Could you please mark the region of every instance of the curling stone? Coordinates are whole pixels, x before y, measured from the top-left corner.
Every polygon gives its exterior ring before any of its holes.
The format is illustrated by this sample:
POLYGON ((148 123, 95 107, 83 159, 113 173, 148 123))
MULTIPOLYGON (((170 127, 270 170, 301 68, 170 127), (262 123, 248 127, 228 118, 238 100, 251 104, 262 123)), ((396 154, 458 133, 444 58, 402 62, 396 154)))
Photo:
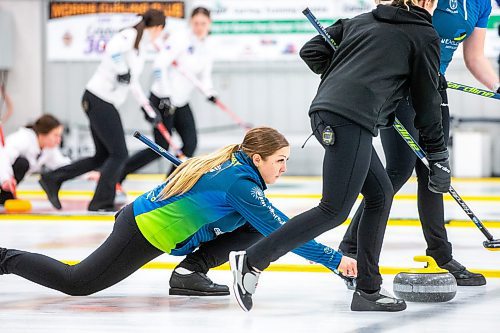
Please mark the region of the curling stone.
POLYGON ((426 256, 417 256, 413 259, 418 262, 426 262, 428 267, 422 268, 410 269, 405 272, 401 272, 395 276, 393 284, 394 294, 398 297, 410 302, 446 302, 451 300, 455 297, 457 290, 457 284, 454 276, 447 271, 440 268, 432 257, 426 256))
POLYGON ((27 200, 15 199, 10 199, 5 201, 4 206, 5 212, 10 213, 22 213, 31 211, 32 207, 32 206, 31 202, 27 200))

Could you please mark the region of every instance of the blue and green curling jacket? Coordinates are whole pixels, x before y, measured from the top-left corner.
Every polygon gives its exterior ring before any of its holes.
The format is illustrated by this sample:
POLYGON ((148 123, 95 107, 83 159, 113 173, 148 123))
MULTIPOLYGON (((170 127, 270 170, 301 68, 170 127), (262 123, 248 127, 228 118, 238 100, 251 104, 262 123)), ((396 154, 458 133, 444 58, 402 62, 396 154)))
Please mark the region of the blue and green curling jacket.
MULTIPOLYGON (((147 240, 157 248, 172 255, 185 255, 192 252, 202 243, 212 240, 219 234, 232 231, 248 222, 266 237, 287 221, 288 217, 281 212, 270 203, 264 194, 266 186, 258 171, 251 160, 245 153, 238 151, 232 155, 231 159, 203 175, 195 185, 184 194, 171 197, 164 200, 158 200, 159 195, 166 184, 160 185, 151 191, 145 193, 136 199, 133 204, 134 213, 137 225, 147 240)), ((336 269, 341 261, 342 255, 331 248, 312 240, 292 251, 307 259, 323 265, 332 270, 336 269)))

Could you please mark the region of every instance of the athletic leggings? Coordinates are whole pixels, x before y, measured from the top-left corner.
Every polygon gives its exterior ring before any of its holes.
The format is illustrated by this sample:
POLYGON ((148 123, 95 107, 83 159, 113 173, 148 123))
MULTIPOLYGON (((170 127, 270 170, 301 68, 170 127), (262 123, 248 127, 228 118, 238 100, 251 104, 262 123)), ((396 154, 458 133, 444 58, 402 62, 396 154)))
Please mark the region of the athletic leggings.
MULTIPOLYGON (((181 107, 177 108, 173 114, 167 112, 163 112, 162 108, 161 101, 158 97, 151 93, 149 99, 152 105, 161 111, 162 121, 170 134, 172 134, 172 130, 175 129, 182 139, 183 145, 181 149, 183 154, 188 157, 192 157, 193 156, 197 146, 197 136, 196 127, 192 111, 191 110, 189 104, 181 107)), ((127 160, 125 167, 119 181, 121 184, 127 175, 134 172, 150 163, 160 157, 158 154, 147 148, 136 153, 127 160)), ((154 127, 154 138, 155 142, 165 149, 169 149, 169 144, 157 129, 154 127)))
MULTIPOLYGON (((434 258, 439 265, 445 264, 452 259, 452 244, 448 242, 444 219, 443 195, 434 193, 428 189, 429 173, 427 167, 420 161, 394 128, 390 128, 381 131, 381 138, 386 158, 386 169, 396 194, 410 177, 415 167, 418 183, 417 203, 419 215, 427 247, 426 254, 434 258)), ((356 254, 358 235, 357 231, 364 205, 364 200, 355 214, 340 246, 341 250, 345 253, 356 254)), ((408 99, 401 101, 397 108, 396 115, 401 122, 414 138, 418 138, 418 132, 413 123, 415 112, 408 99)), ((449 137, 449 111, 446 90, 440 91, 442 99, 442 107, 441 105, 443 128, 446 144, 449 137)))
MULTIPOLYGON (((30 167, 29 162, 26 158, 22 157, 18 157, 12 166, 14 177, 18 185, 22 180, 23 180, 30 167)), ((14 196, 12 192, 1 189, 1 183, 0 185, 0 204, 4 204, 6 200, 13 199, 14 199, 14 196)))
POLYGON ((128 205, 118 213, 112 232, 102 245, 80 263, 75 265, 68 265, 44 255, 17 250, 0 248, 0 274, 14 274, 46 287, 57 290, 69 295, 78 296, 89 295, 107 288, 126 278, 145 264, 162 254, 163 252, 151 245, 144 237, 138 228, 134 218, 133 205, 128 205))
POLYGON ((382 281, 379 271, 378 262, 393 195, 393 188, 388 176, 372 145, 372 134, 357 124, 333 113, 320 111, 311 114, 311 123, 314 134, 325 150, 323 165, 323 187, 322 198, 318 206, 293 218, 269 236, 258 242, 247 250, 249 265, 264 270, 273 261, 306 242, 343 223, 346 219, 360 192, 365 196, 365 205, 359 226, 358 267, 357 285, 359 289, 370 291, 379 290, 382 281), (322 140, 322 134, 326 126, 330 126, 335 133, 335 143, 327 146, 322 140))
POLYGON ((89 210, 109 209, 113 207, 115 196, 115 186, 118 181, 126 162, 128 155, 122 123, 119 113, 113 105, 104 101, 98 97, 86 90, 82 98, 82 104, 86 114, 90 122, 90 128, 95 147, 95 155, 90 157, 79 160, 69 165, 60 168, 48 173, 48 177, 59 183, 72 179, 85 173, 94 170, 99 169, 101 173, 94 195, 89 205, 89 210))

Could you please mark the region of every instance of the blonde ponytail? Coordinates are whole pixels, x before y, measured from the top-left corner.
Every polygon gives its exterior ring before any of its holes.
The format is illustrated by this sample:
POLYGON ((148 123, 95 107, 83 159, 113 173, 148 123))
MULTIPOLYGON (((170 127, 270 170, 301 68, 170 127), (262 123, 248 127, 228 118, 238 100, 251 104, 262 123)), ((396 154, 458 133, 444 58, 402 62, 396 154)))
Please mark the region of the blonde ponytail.
POLYGON ((231 155, 238 150, 239 145, 233 144, 234 145, 229 145, 213 153, 207 155, 191 158, 179 166, 167 179, 168 184, 165 187, 160 194, 160 201, 175 195, 180 195, 185 193, 190 190, 205 173, 215 168, 231 158, 231 155))
POLYGON ((247 132, 242 143, 229 145, 213 153, 202 156, 191 158, 179 166, 167 179, 167 184, 160 194, 160 201, 170 197, 183 194, 190 190, 204 174, 220 165, 231 158, 233 153, 240 150, 251 158, 254 154, 259 154, 264 160, 283 147, 288 147, 289 144, 285 137, 275 129, 268 127, 259 127, 251 129, 247 132))

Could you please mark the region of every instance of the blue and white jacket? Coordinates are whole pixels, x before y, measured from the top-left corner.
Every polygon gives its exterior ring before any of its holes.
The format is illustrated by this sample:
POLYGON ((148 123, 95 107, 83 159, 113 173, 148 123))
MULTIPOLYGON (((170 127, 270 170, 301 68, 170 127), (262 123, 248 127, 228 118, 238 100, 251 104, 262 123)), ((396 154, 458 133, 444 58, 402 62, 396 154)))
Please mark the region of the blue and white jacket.
MULTIPOLYGON (((135 218, 138 226, 145 238, 153 245, 163 251, 175 255, 185 255, 192 252, 202 243, 214 239, 218 234, 232 231, 248 222, 261 233, 266 236, 273 232, 287 221, 288 217, 272 205, 264 195, 266 186, 258 171, 251 160, 245 153, 238 151, 232 155, 231 159, 203 175, 193 187, 184 194, 171 197, 164 200, 158 200, 165 183, 137 198, 133 204, 135 218)), ((309 260, 323 265, 332 270, 336 270, 343 256, 331 248, 312 240, 297 248, 293 252, 309 260)))

